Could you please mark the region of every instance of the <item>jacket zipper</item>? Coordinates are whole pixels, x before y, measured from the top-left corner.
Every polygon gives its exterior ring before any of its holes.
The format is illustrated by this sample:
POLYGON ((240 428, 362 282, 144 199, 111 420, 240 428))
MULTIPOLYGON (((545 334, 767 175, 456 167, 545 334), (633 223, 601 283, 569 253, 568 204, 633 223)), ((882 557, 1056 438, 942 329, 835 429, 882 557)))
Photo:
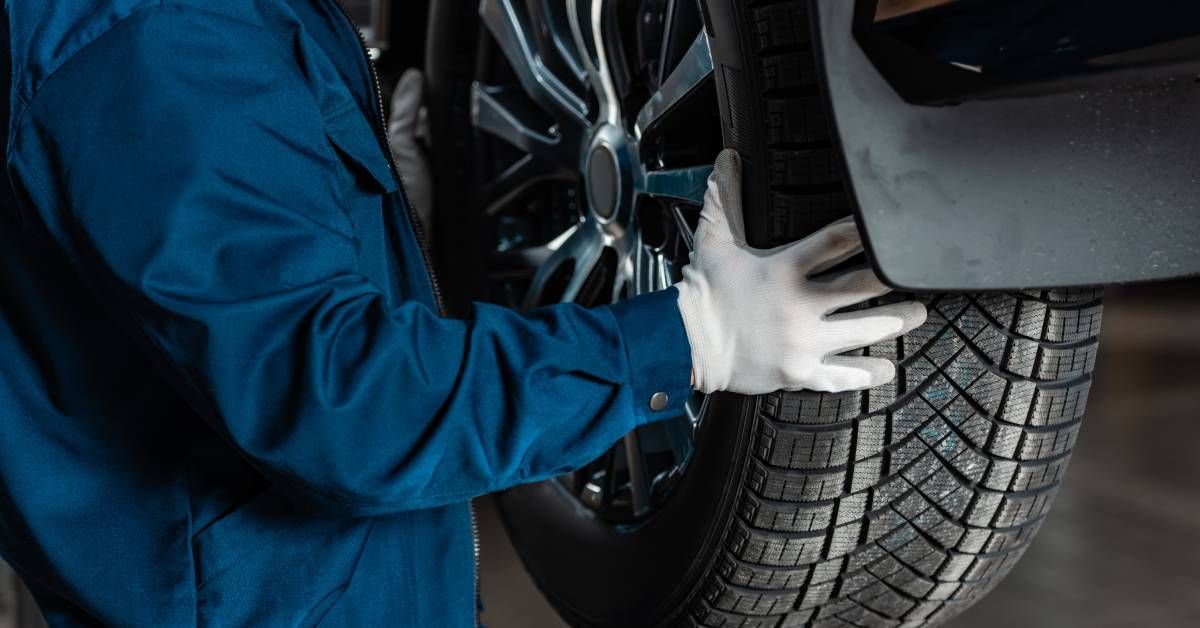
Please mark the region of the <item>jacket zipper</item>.
POLYGON ((424 231, 417 212, 406 192, 402 176, 396 166, 387 135, 387 122, 385 116, 385 102, 376 66, 370 55, 368 44, 361 30, 350 15, 342 0, 334 0, 344 17, 354 30, 369 70, 371 84, 376 98, 376 105, 378 117, 376 130, 377 138, 381 144, 392 173, 399 183, 399 189, 408 211, 410 221, 423 259, 425 263, 439 315, 445 316, 444 301, 440 286, 437 280, 424 231))
MULTIPOLYGON (((410 222, 425 264, 439 315, 445 316, 445 309, 443 297, 429 252, 425 233, 417 212, 407 195, 402 176, 396 166, 387 135, 387 124, 385 116, 385 102, 377 69, 362 31, 350 15, 342 0, 334 1, 345 19, 354 30, 369 70, 371 83, 376 99, 376 105, 378 116, 376 131, 377 137, 381 144, 392 173, 399 183, 399 190, 407 208, 410 222)), ((479 618, 480 576, 479 572, 480 550, 478 524, 473 501, 468 502, 472 540, 474 589, 473 609, 474 625, 479 627, 479 618)))

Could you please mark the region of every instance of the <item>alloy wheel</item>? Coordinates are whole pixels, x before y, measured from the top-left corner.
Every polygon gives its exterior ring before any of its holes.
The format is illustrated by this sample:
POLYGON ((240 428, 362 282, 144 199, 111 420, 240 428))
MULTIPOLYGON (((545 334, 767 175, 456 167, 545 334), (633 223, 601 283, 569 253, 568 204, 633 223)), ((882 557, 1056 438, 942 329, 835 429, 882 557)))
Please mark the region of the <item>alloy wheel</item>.
MULTIPOLYGON (((668 288, 677 280, 688 259, 712 161, 721 144, 710 47, 694 3, 666 0, 623 3, 599 0, 483 0, 478 11, 487 37, 470 94, 471 119, 482 154, 476 170, 485 174, 478 204, 490 223, 488 269, 493 298, 524 309, 560 302, 596 306, 668 288)), ((695 433, 705 414, 705 397, 695 394, 683 415, 634 430, 588 466, 559 480, 562 485, 602 519, 616 523, 642 522, 666 499, 692 457, 695 433)))

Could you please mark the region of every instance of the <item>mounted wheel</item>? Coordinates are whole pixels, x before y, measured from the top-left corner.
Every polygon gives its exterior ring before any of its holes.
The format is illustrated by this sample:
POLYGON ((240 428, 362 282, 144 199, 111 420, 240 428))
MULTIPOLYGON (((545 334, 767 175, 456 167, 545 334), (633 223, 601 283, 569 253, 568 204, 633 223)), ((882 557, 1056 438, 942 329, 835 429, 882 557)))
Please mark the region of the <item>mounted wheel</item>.
MULTIPOLYGON (((498 498, 511 538, 536 583, 568 622, 589 626, 914 626, 938 624, 960 612, 993 587, 1026 549, 1051 504, 1079 429, 1096 353, 1101 307, 1098 289, 991 294, 903 295, 927 303, 930 317, 922 328, 866 351, 898 362, 897 381, 869 392, 693 396, 683 417, 639 428, 586 468, 552 481, 509 490, 498 498)), ((751 244, 766 247, 797 239, 849 212, 812 55, 807 3, 709 0, 703 8, 686 1, 484 0, 478 4, 437 2, 431 10, 427 75, 430 79, 432 136, 439 173, 438 247, 444 280, 460 301, 483 298, 523 309, 565 300, 594 306, 669 287, 686 264, 710 165, 723 145, 739 149, 745 165, 745 225, 751 244)))

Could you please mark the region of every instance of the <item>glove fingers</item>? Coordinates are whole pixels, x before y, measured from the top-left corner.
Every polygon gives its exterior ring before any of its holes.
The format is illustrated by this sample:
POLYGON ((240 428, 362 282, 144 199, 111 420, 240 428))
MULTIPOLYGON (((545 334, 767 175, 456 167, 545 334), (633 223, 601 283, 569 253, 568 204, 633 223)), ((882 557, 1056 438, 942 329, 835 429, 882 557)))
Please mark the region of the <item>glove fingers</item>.
POLYGON ((745 243, 741 190, 741 159, 734 149, 725 149, 718 156, 708 180, 704 203, 696 236, 697 242, 712 236, 726 241, 731 240, 741 244, 745 243))
POLYGON ((824 313, 828 314, 838 309, 861 303, 880 297, 889 293, 891 289, 882 283, 871 269, 867 268, 844 272, 828 279, 815 280, 810 283, 813 288, 826 298, 826 308, 824 313))
POLYGON ((832 356, 824 359, 815 389, 824 392, 837 392, 868 389, 885 384, 893 380, 896 374, 896 367, 890 360, 873 357, 832 356))
POLYGON ((916 301, 906 301, 904 302, 894 303, 864 310, 864 312, 871 312, 878 316, 898 317, 903 321, 900 331, 894 334, 883 337, 879 340, 890 340, 910 332, 924 324, 927 319, 927 309, 923 303, 916 301))
POLYGON ((826 355, 837 354, 893 339, 911 331, 925 322, 927 315, 926 307, 919 302, 909 301, 840 314, 830 315, 825 318, 830 349, 826 355))
POLYGON ((862 251, 862 241, 852 217, 847 217, 832 223, 790 246, 797 262, 805 269, 807 275, 812 276, 839 264, 862 251))
POLYGON ((389 135, 406 134, 414 137, 420 110, 424 97, 424 81, 422 72, 415 68, 410 68, 404 72, 392 94, 391 109, 389 120, 389 135))

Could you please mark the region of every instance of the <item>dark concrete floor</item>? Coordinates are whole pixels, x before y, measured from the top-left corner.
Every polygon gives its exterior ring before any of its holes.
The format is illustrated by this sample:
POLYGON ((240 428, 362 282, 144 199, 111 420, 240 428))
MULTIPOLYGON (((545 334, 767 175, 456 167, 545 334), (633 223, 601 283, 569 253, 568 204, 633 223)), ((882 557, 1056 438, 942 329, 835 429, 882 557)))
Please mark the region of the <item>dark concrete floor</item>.
MULTIPOLYGON (((1085 424, 1066 481, 1039 537, 1014 572, 987 598, 951 624, 952 628, 1128 628, 1180 628, 1200 625, 1200 281, 1110 291, 1107 298, 1101 349, 1085 424)), ((548 628, 564 626, 533 588, 506 539, 490 503, 481 503, 484 620, 490 628, 548 628)))

